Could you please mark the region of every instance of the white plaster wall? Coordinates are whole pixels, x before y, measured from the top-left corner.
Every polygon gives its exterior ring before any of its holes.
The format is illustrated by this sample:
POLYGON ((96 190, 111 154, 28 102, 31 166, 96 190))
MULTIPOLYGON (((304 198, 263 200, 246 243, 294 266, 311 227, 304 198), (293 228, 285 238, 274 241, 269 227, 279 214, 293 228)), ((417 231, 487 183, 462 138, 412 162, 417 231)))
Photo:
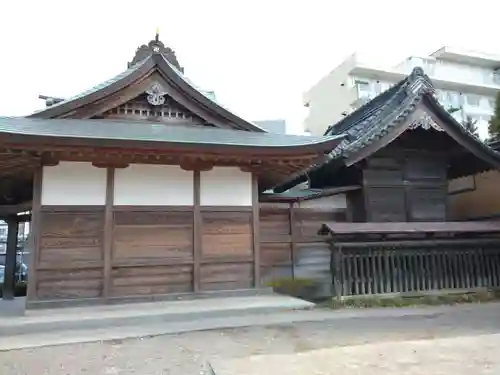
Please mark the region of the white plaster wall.
POLYGON ((346 196, 347 195, 343 194, 336 195, 303 201, 298 203, 300 208, 313 208, 325 210, 329 211, 334 210, 347 209, 347 203, 346 196))
POLYGON ((43 167, 41 205, 104 205, 106 194, 106 169, 94 167, 90 162, 60 162, 57 166, 43 167))
POLYGON ((132 164, 129 167, 115 170, 114 193, 114 205, 160 206, 165 205, 193 205, 194 201, 193 196, 194 191, 193 184, 193 172, 183 170, 178 166, 132 164))
POLYGON ((252 206, 252 174, 248 172, 242 172, 239 168, 233 167, 216 167, 209 171, 201 172, 200 177, 200 204, 207 206, 252 206))

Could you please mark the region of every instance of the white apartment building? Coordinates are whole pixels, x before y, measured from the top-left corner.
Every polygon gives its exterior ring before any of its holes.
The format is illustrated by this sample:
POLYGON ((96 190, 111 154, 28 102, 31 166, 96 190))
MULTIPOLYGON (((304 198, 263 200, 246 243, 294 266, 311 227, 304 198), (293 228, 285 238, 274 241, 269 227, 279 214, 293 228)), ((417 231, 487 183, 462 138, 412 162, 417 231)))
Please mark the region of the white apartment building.
POLYGON ((353 54, 305 93, 303 97, 303 103, 308 109, 308 114, 304 122, 304 130, 314 135, 322 135, 328 127, 401 80, 417 66, 422 67, 435 86, 438 99, 445 108, 453 108, 460 109, 453 115, 461 122, 469 116, 476 121, 480 137, 484 139, 488 136, 488 121, 494 110, 495 97, 500 88, 500 56, 494 56, 483 53, 461 51, 448 47, 444 47, 424 58, 412 56, 392 68, 377 67, 363 63, 353 54))

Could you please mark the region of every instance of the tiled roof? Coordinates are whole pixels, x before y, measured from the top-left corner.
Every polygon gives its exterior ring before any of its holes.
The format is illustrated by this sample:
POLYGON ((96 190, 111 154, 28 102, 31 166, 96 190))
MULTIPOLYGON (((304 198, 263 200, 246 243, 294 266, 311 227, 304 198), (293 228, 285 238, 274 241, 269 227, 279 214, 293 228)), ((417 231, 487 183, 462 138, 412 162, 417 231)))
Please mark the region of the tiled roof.
MULTIPOLYGON (((382 138, 402 123, 405 122, 424 98, 433 110, 463 136, 472 140, 479 149, 493 156, 494 151, 485 144, 476 138, 457 121, 438 101, 434 95, 434 88, 429 78, 424 72, 422 68, 415 68, 410 75, 393 87, 381 94, 335 125, 328 129, 325 135, 345 134, 346 138, 330 153, 332 159, 344 158, 382 138)), ((500 154, 494 156, 500 160, 500 154)))
MULTIPOLYGON (((128 76, 132 73, 140 68, 148 60, 146 59, 139 63, 134 65, 128 69, 109 79, 96 85, 91 88, 69 98, 63 100, 54 104, 49 107, 47 107, 51 109, 64 105, 82 98, 91 94, 106 88, 114 83, 119 81, 124 78, 128 76)), ((43 109, 36 111, 34 114, 45 111, 47 108, 43 108, 43 109)))
MULTIPOLYGON (((308 169, 308 174, 336 160, 344 161, 352 155, 386 136, 399 126, 406 123, 419 104, 423 102, 452 129, 455 135, 466 141, 469 147, 474 148, 473 153, 495 165, 500 165, 500 154, 474 136, 463 126, 443 107, 439 103, 435 97, 432 83, 422 68, 415 68, 409 76, 391 88, 387 90, 336 124, 329 127, 324 135, 344 135, 345 137, 329 154, 329 160, 322 164, 314 165, 308 169)), ((287 189, 307 179, 304 175, 284 185, 277 190, 287 189)))
MULTIPOLYGON (((144 65, 159 60, 155 60, 154 54, 150 54, 146 58, 130 67, 124 71, 110 79, 103 82, 81 93, 33 113, 29 117, 38 117, 37 114, 41 114, 46 111, 51 111, 59 107, 71 105, 71 103, 95 93, 105 90, 112 85, 126 78, 143 67, 144 65)), ((243 122, 255 131, 265 131, 263 128, 251 122, 245 120, 234 112, 219 102, 216 98, 214 92, 201 89, 201 88, 188 78, 173 64, 162 54, 159 54, 162 60, 173 72, 177 76, 187 85, 193 90, 198 93, 216 108, 219 108, 237 118, 237 121, 243 122)))
POLYGON ((256 132, 244 132, 239 130, 223 129, 195 125, 189 126, 178 126, 159 123, 110 120, 49 119, 0 117, 0 135, 5 133, 16 135, 52 137, 65 139, 70 138, 119 141, 130 141, 163 142, 182 144, 224 145, 244 147, 268 147, 273 148, 316 145, 342 139, 338 136, 328 136, 316 137, 276 134, 256 132))

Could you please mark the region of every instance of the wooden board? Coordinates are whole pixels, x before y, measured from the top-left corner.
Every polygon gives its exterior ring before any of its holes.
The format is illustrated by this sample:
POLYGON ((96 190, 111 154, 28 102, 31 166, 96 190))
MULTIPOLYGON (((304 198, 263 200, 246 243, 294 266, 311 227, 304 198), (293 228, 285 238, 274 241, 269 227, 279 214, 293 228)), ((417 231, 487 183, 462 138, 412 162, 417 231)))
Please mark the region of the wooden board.
POLYGON ((113 264, 117 265, 134 264, 139 264, 143 261, 149 262, 155 259, 160 259, 164 261, 179 259, 193 259, 193 221, 192 212, 162 212, 126 211, 114 213, 113 252, 113 264))
POLYGON ((103 281, 103 268, 94 269, 90 268, 88 269, 82 269, 38 270, 37 297, 41 300, 68 299, 95 298, 101 296, 103 281))
POLYGON ((205 264, 201 265, 201 290, 209 291, 212 290, 224 290, 247 289, 253 287, 253 265, 251 261, 246 263, 205 264))
POLYGON ((46 212, 42 212, 41 228, 40 251, 39 255, 40 259, 39 267, 55 269, 61 267, 66 267, 71 264, 73 268, 79 268, 100 265, 103 258, 102 248, 104 219, 103 216, 103 211, 97 212, 79 212, 75 213, 57 212, 46 212))
POLYGON ((251 219, 251 212, 202 212, 202 237, 201 242, 203 258, 224 257, 251 257, 253 252, 251 219))
POLYGON ((133 296, 156 295, 174 293, 185 293, 193 291, 193 270, 192 265, 175 265, 173 266, 152 266, 130 267, 116 267, 112 269, 112 273, 111 296, 116 297, 133 296))

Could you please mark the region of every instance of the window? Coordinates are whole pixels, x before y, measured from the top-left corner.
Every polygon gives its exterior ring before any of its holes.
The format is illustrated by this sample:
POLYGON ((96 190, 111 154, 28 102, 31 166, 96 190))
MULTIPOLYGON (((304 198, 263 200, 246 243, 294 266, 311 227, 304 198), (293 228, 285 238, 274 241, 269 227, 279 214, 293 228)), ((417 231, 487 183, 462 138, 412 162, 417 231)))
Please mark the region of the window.
POLYGON ((435 73, 435 62, 430 60, 424 60, 424 67, 423 65, 424 72, 428 75, 433 76, 435 73))
POLYGON ((488 98, 488 102, 491 109, 495 109, 495 99, 493 98, 488 98))
POLYGON ((494 71, 493 74, 493 82, 498 85, 500 85, 500 72, 498 71, 494 71))
POLYGON ((357 87, 358 95, 359 98, 371 98, 371 87, 370 83, 366 81, 356 80, 355 81, 355 86, 357 87))
POLYGON ((460 107, 460 99, 458 94, 454 92, 447 92, 446 99, 447 104, 452 107, 460 107))
POLYGON ((360 80, 355 80, 355 84, 359 89, 364 90, 369 90, 370 86, 369 82, 360 80))
POLYGON ((467 94, 466 99, 468 105, 476 107, 479 107, 481 97, 477 95, 471 94, 467 94))

